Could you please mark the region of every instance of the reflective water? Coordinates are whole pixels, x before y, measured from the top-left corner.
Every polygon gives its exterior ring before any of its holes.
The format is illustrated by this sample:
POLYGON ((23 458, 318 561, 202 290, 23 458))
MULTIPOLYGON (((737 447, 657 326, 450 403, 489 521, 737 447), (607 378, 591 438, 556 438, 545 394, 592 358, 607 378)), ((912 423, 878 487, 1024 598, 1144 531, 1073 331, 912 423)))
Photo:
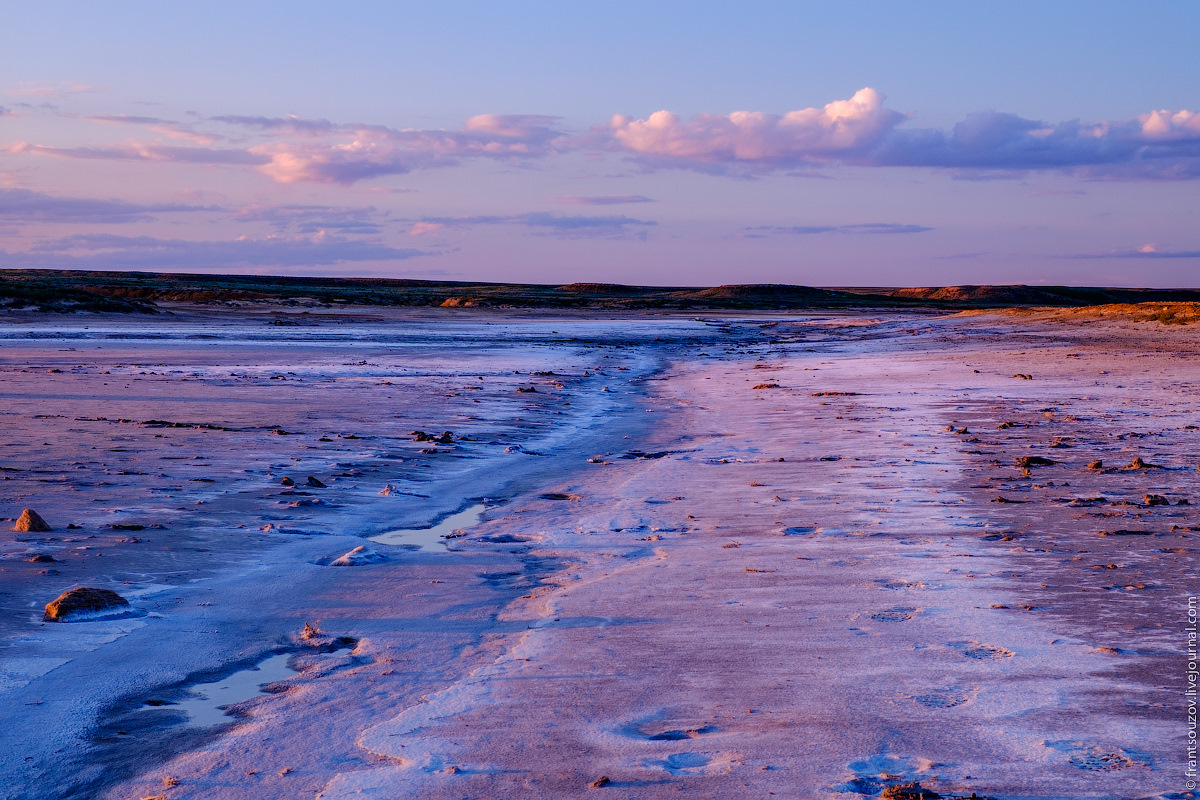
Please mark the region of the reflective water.
POLYGON ((421 551, 440 552, 448 552, 447 536, 457 530, 469 528, 479 524, 483 513, 487 507, 481 503, 451 515, 432 527, 415 529, 402 529, 388 532, 369 538, 373 542, 389 545, 417 545, 421 551))
POLYGON ((265 685, 289 678, 298 673, 286 665, 293 653, 279 653, 271 656, 254 666, 241 670, 214 682, 197 684, 189 688, 190 696, 169 707, 184 712, 188 715, 188 724, 203 727, 209 727, 230 722, 224 707, 253 698, 265 685))

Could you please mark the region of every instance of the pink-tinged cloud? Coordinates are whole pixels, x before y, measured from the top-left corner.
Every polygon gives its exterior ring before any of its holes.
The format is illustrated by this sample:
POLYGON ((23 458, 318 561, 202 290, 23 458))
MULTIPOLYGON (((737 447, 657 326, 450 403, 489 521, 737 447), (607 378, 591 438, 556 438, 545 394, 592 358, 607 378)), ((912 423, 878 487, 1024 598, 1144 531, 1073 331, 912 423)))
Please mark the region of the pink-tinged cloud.
POLYGON ((154 117, 127 115, 94 115, 83 117, 87 121, 101 124, 141 126, 170 139, 187 141, 200 146, 210 146, 216 143, 221 137, 212 134, 199 132, 190 126, 167 120, 154 117))
MULTIPOLYGON (((839 164, 946 169, 968 179, 1011 177, 1026 171, 1060 171, 1097 179, 1188 179, 1200 177, 1200 114, 1187 110, 1158 110, 1124 121, 1046 123, 996 111, 975 112, 948 130, 911 128, 908 117, 885 107, 883 93, 866 87, 848 99, 780 114, 746 111, 723 114, 701 114, 686 120, 669 111, 658 111, 642 121, 619 115, 587 132, 572 134, 555 129, 555 118, 545 116, 484 114, 471 117, 457 130, 400 129, 362 123, 342 124, 319 119, 236 116, 212 117, 187 125, 149 117, 98 116, 93 121, 144 125, 165 138, 190 141, 191 147, 157 141, 98 146, 57 147, 25 142, 0 147, 0 152, 74 157, 253 166, 278 183, 320 183, 348 185, 373 178, 457 165, 466 160, 483 158, 528 163, 569 151, 623 153, 647 169, 683 169, 748 176, 767 173, 808 174, 839 164), (203 129, 214 123, 242 129, 232 137, 203 129), (238 138, 251 140, 239 149, 228 144, 238 138)), ((560 202, 589 206, 649 200, 638 195, 588 198, 555 198, 560 202)))
POLYGON ((516 115, 483 114, 470 117, 464 124, 464 130, 479 134, 489 134, 512 139, 543 140, 549 136, 557 135, 548 127, 558 119, 554 117, 541 115, 516 115))
POLYGON ((1200 114, 1186 110, 1174 111, 1158 110, 1138 117, 1141 124, 1141 132, 1147 141, 1173 141, 1188 140, 1195 141, 1200 139, 1200 114))
MULTIPOLYGON (((279 183, 315 182, 348 184, 375 177, 407 173, 415 169, 455 165, 462 159, 472 157, 530 159, 556 153, 555 142, 564 139, 563 135, 545 125, 552 118, 526 115, 479 115, 468 120, 461 131, 393 129, 382 126, 336 126, 325 136, 311 135, 305 141, 282 140, 251 147, 248 152, 269 159, 259 170, 279 183)), ((290 119, 276 128, 271 120, 256 121, 254 125, 271 131, 291 131, 300 120, 290 119)))
POLYGON ((180 147, 150 143, 132 142, 115 146, 95 147, 59 148, 35 144, 25 141, 19 141, 0 148, 0 152, 16 155, 25 154, 70 158, 112 160, 128 160, 196 164, 220 164, 261 166, 269 163, 269 159, 261 155, 238 149, 221 149, 205 147, 180 147))
POLYGON ((991 170, 993 175, 1034 170, 1063 171, 1094 178, 1200 178, 1200 114, 1186 110, 1157 110, 1133 120, 1086 123, 1076 120, 1052 124, 994 111, 973 113, 949 131, 901 127, 908 118, 883 106, 884 95, 867 87, 848 99, 780 115, 741 111, 725 115, 701 114, 687 121, 670 111, 659 111, 640 121, 617 115, 606 128, 593 129, 593 144, 607 142, 609 148, 628 153, 649 168, 685 168, 713 172, 762 173, 816 164, 845 163, 858 165, 953 169, 975 174, 991 170))
POLYGON ((558 196, 550 198, 557 202, 570 205, 609 205, 657 202, 653 199, 642 195, 604 195, 602 196, 558 196))
POLYGON ((429 222, 421 221, 413 225, 409 232, 409 236, 419 236, 435 232, 445 227, 444 223, 429 222))
POLYGON ((620 148, 638 155, 661 159, 712 164, 741 162, 762 167, 796 165, 866 152, 905 117, 901 113, 883 108, 884 94, 865 87, 848 100, 835 101, 820 108, 808 108, 779 115, 760 112, 738 111, 727 115, 701 114, 686 121, 673 112, 659 110, 643 121, 620 115, 614 116, 609 125, 612 139, 620 148))

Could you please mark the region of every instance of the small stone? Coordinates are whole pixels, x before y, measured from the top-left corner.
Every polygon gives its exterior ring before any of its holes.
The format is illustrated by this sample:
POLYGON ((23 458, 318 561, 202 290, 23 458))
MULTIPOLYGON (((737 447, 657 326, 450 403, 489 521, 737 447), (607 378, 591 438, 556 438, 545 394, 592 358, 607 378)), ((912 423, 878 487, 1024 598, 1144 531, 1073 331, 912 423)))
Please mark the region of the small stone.
POLYGON ((611 779, 607 776, 601 776, 589 784, 590 788, 602 788, 609 785, 611 783, 611 779))
POLYGON ((294 480, 289 477, 285 477, 280 481, 281 485, 288 486, 294 486, 294 480))
POLYGON ((19 532, 48 532, 53 530, 51 526, 33 509, 25 508, 22 513, 13 526, 12 530, 19 532))
POLYGON ((309 475, 307 478, 306 482, 309 487, 319 488, 323 488, 327 485, 314 476, 309 475))
POLYGON ((1099 460, 1091 461, 1087 466, 1087 468, 1093 470, 1098 470, 1103 468, 1103 461, 1099 460))
POLYGON ((82 612, 92 612, 129 605, 127 600, 111 590, 86 587, 78 587, 66 591, 45 607, 44 621, 62 621, 70 614, 82 612))

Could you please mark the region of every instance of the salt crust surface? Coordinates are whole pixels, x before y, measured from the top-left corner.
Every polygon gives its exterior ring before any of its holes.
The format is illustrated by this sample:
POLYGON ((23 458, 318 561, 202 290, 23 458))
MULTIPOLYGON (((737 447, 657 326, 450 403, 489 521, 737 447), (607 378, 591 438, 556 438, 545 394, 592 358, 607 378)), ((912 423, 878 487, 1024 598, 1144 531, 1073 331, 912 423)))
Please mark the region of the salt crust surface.
POLYGON ((195 797, 568 797, 603 775, 616 795, 867 797, 903 779, 940 791, 1007 798, 1162 797, 1181 788, 1181 605, 1195 576, 1192 506, 1144 506, 1147 492, 1186 500, 1197 468, 1195 333, 1148 324, 1072 325, 1010 317, 801 319, 570 319, 324 319, 302 334, 192 315, 138 329, 10 321, 2 330, 8 437, 0 457, 23 496, 59 529, 39 541, 5 540, 6 650, 0 670, 2 773, 14 796, 195 797), (292 647, 300 674, 245 704, 230 729, 191 738, 170 720, 135 728, 133 708, 187 679, 256 659, 292 647), (387 560, 348 568, 322 566, 381 531, 433 522, 486 496, 492 508, 444 554, 373 545, 387 560), (147 615, 138 619, 36 624, 37 600, 80 578, 107 581, 147 615), (329 505, 292 508, 277 479, 358 471, 312 493, 329 505), (315 658, 297 636, 304 623, 359 640, 352 651, 315 658), (468 435, 448 453, 420 453, 405 434, 416 428, 468 435), (76 418, 182 419, 239 430, 159 428, 76 418), (165 456, 204 456, 206 484, 165 456), (1022 475, 1014 460, 1034 453, 1060 462, 1022 475), (55 576, 22 559, 32 549, 56 554, 55 576), (110 519, 162 523, 132 534, 100 527, 110 519), (1099 537, 1100 530, 1152 528, 1152 537, 1099 537), (1136 456, 1169 469, 1120 471, 1136 456), (250 430, 267 418, 296 437, 250 430), (106 441, 135 455, 83 452, 106 441), (33 437, 50 443, 34 454, 17 446, 33 437), (379 497, 387 481, 413 493, 379 497))

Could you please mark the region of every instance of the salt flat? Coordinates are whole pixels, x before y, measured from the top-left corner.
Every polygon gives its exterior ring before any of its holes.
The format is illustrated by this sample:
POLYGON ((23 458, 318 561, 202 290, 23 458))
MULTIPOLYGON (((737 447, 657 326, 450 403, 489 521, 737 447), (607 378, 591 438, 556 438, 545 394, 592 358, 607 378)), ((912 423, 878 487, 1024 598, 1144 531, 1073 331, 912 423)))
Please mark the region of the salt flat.
POLYGON ((7 316, 0 327, 1 462, 6 516, 34 507, 56 528, 52 533, 6 533, 3 548, 0 781, 14 797, 568 797, 592 790, 621 797, 899 797, 908 783, 949 798, 1184 798, 1185 602, 1195 592, 1196 514, 1190 504, 1200 458, 1196 406, 1198 336, 1190 326, 1047 315, 521 315, 517 313, 180 309, 171 318, 7 316), (181 711, 196 691, 284 652, 291 669, 207 727, 181 711), (132 612, 118 618, 43 624, 40 608, 73 584, 113 589, 130 600, 132 612), (481 519, 435 550, 371 541, 388 530, 418 528, 480 505, 481 519), (372 556, 343 567, 332 563, 363 544, 372 556))

